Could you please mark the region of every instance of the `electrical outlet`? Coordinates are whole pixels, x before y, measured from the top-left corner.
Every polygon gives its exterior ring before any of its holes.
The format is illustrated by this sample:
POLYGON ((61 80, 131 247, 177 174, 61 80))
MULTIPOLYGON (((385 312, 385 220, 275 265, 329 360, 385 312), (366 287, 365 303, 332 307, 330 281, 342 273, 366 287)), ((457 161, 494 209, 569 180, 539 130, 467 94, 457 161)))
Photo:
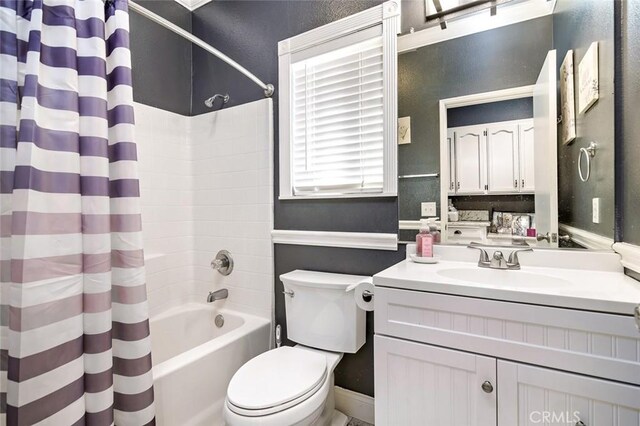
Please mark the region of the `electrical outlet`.
POLYGON ((600 198, 593 198, 592 201, 592 222, 595 223, 600 223, 600 198))
POLYGON ((436 203, 434 202, 422 202, 421 205, 421 216, 424 217, 433 217, 437 215, 436 208, 436 203))

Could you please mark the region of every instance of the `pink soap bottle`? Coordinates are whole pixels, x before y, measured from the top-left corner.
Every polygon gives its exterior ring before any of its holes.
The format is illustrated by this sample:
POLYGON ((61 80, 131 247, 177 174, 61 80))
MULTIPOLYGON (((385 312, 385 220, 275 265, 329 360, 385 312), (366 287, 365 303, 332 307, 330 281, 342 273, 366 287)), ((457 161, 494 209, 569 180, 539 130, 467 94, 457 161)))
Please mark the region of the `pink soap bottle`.
POLYGON ((431 234, 429 221, 424 218, 421 222, 420 232, 416 235, 416 255, 419 257, 433 257, 433 246, 434 236, 431 234))

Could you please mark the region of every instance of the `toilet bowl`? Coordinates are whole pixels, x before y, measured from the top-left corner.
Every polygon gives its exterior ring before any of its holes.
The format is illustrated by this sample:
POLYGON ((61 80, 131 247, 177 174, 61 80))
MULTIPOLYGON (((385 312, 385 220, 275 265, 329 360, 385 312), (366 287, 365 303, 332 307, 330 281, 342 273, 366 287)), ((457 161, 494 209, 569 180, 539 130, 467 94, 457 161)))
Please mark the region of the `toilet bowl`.
POLYGON ((339 353, 323 351, 298 345, 294 347, 283 347, 266 352, 251 360, 238 370, 229 384, 224 410, 224 417, 226 424, 236 426, 251 426, 255 425, 268 426, 301 425, 299 426, 318 425, 345 426, 348 421, 347 417, 334 409, 334 389, 333 371, 343 355, 339 353))
POLYGON ((330 426, 346 426, 348 419, 344 414, 335 410, 334 391, 334 371, 343 354, 357 352, 365 342, 365 314, 355 303, 354 288, 368 277, 297 270, 280 276, 285 289, 285 309, 287 320, 287 338, 299 344, 294 347, 284 346, 264 353, 250 360, 235 373, 228 387, 224 410, 224 419, 228 426, 330 426))

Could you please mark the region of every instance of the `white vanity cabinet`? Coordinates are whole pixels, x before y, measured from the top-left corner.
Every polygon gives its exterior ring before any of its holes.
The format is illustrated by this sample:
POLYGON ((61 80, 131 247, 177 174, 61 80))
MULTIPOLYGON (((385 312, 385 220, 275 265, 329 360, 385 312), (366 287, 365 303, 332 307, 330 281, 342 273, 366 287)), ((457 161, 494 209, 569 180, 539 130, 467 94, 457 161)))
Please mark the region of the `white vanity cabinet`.
POLYGON ((497 364, 498 378, 498 425, 530 426, 544 424, 599 426, 640 426, 640 387, 584 376, 511 362, 498 360, 497 364))
POLYGON ((476 125, 448 129, 449 194, 466 195, 493 194, 533 193, 535 189, 534 174, 534 148, 533 119, 511 121, 476 125))
POLYGON ((496 381, 496 359, 383 336, 375 336, 376 425, 457 425, 495 426, 497 421, 496 410, 496 392, 489 389, 496 381), (484 382, 487 391, 482 391, 481 387, 484 382))
POLYGON ((449 194, 455 194, 456 186, 456 173, 455 156, 454 135, 454 131, 449 131, 447 136, 448 156, 449 178, 449 185, 448 190, 449 194))
POLYGON ((640 426, 640 337, 633 316, 527 304, 385 287, 376 285, 375 306, 375 371, 376 425, 501 426, 566 425, 605 426, 640 426))
POLYGON ((535 189, 534 157, 535 153, 534 148, 534 127, 533 120, 525 120, 519 124, 518 128, 519 134, 519 162, 520 192, 528 192, 533 193, 535 189))
POLYGON ((485 155, 485 140, 483 128, 476 126, 455 128, 454 150, 456 185, 454 189, 457 194, 481 194, 485 192, 486 188, 486 161, 484 161, 485 155))
POLYGON ((519 190, 519 177, 518 124, 504 123, 506 124, 498 123, 486 126, 487 164, 487 188, 489 193, 511 193, 519 190))

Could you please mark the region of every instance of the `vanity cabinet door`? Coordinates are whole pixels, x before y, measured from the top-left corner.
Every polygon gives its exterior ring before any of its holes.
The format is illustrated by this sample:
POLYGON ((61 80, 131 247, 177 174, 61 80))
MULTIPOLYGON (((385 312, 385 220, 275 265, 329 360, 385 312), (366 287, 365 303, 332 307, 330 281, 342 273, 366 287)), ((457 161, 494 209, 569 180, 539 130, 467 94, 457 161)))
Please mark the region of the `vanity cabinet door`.
POLYGON ((608 426, 640 426, 640 387, 579 375, 500 360, 498 364, 498 426, 565 425, 608 426))
POLYGON ((485 162, 483 160, 485 148, 483 131, 482 127, 476 126, 469 126, 471 127, 457 128, 455 132, 454 148, 455 156, 456 184, 456 194, 480 194, 485 192, 486 176, 485 162))
POLYGON ((529 120, 519 124, 519 155, 520 177, 520 192, 535 192, 534 151, 534 131, 533 120, 529 120))
POLYGON ((520 191, 518 143, 518 124, 497 123, 487 126, 486 134, 487 154, 487 161, 488 177, 487 181, 489 193, 511 193, 520 191))
POLYGON ((435 425, 440 426, 496 426, 496 359, 488 357, 452 350, 376 335, 374 339, 375 389, 375 414, 376 424, 392 426, 398 425, 409 426, 435 425))
POLYGON ((455 194, 456 190, 456 183, 455 160, 455 148, 454 144, 455 132, 449 130, 447 138, 448 150, 448 155, 449 177, 449 194, 455 194))

